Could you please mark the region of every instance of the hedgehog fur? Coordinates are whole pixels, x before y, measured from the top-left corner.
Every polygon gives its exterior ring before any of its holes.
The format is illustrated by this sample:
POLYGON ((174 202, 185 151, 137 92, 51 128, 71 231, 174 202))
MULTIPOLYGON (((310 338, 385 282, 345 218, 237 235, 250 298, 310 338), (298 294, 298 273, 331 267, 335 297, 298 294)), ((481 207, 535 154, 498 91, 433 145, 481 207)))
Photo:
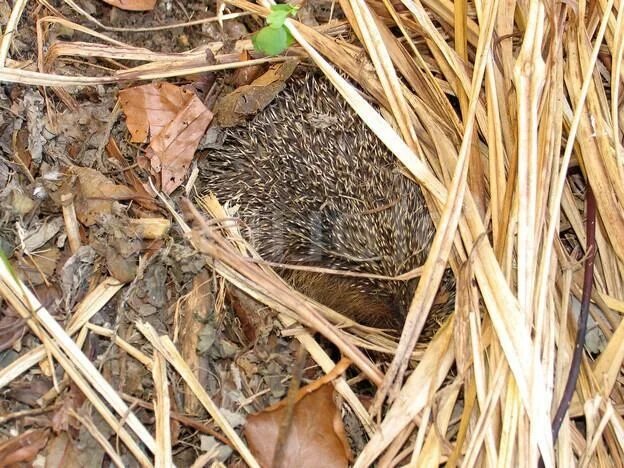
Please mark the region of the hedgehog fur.
MULTIPOLYGON (((209 151, 200 164, 200 175, 203 188, 215 194, 219 200, 241 205, 238 214, 248 229, 250 241, 264 259, 274 262, 335 268, 395 277, 423 264, 429 251, 434 229, 419 186, 404 175, 397 160, 365 125, 325 78, 310 72, 294 75, 286 82, 285 89, 262 111, 246 124, 226 130, 223 144, 209 151)), ((283 274, 293 285, 316 300, 368 325, 394 327, 401 323, 417 282, 374 280, 333 275, 304 273, 285 270, 283 274)))

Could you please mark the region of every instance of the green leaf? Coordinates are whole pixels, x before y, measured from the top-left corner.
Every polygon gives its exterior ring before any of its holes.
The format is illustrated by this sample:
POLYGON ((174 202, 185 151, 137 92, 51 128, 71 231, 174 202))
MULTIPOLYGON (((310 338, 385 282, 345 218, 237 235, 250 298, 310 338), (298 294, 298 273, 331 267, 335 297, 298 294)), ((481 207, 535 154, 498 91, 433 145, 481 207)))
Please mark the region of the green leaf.
POLYGON ((266 20, 268 24, 252 37, 252 42, 256 50, 268 55, 276 55, 281 53, 290 45, 294 42, 294 39, 285 26, 285 22, 288 16, 294 16, 299 8, 286 4, 278 4, 271 6, 271 11, 266 20))
POLYGON ((295 39, 287 28, 284 28, 286 32, 287 40, 287 48, 295 42, 295 39))
POLYGON ((278 28, 266 27, 257 32, 251 39, 255 49, 267 55, 277 55, 284 51, 292 42, 293 38, 288 32, 285 27, 278 28))
POLYGON ((286 4, 279 4, 271 6, 271 13, 267 17, 266 22, 271 28, 276 29, 283 27, 286 20, 288 16, 294 16, 299 8, 286 4))

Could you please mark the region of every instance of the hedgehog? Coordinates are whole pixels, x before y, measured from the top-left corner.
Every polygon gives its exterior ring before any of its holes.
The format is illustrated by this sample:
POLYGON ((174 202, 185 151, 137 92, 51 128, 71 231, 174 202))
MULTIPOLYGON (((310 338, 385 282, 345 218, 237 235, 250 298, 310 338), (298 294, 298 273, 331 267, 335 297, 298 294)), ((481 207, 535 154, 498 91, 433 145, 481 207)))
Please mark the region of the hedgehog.
MULTIPOLYGON (((292 76, 275 99, 245 124, 224 130, 224 142, 206 153, 200 164, 200 181, 204 190, 214 193, 220 201, 239 205, 238 213, 251 243, 264 260, 284 264, 314 266, 395 278, 425 263, 435 230, 419 186, 407 177, 399 162, 366 126, 324 76, 308 71, 292 76)), ((279 273, 295 288, 317 301, 365 325, 395 329, 401 326, 418 280, 404 281, 345 276, 284 268, 279 273)))

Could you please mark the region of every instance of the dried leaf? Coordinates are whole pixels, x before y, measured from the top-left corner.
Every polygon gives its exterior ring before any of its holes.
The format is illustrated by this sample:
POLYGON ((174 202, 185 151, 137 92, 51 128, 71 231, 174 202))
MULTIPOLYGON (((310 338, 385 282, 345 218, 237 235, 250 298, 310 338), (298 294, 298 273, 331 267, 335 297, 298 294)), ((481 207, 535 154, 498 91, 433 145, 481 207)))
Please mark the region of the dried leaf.
POLYGON ((26 321, 22 318, 18 316, 2 316, 0 319, 0 352, 1 352, 13 346, 22 336, 25 329, 26 321))
POLYGON ((111 275, 116 279, 124 283, 132 281, 136 277, 138 258, 134 255, 127 257, 122 256, 115 248, 109 246, 106 250, 106 265, 111 275))
POLYGON ((64 225, 63 217, 58 217, 50 220, 47 220, 40 224, 33 224, 29 230, 24 233, 23 238, 23 247, 26 252, 31 253, 35 251, 44 245, 58 233, 64 225))
POLYGON ((48 277, 54 273, 58 261, 60 257, 60 252, 58 248, 53 247, 29 256, 20 256, 17 262, 12 263, 19 277, 30 284, 35 285, 39 285, 45 283, 48 277))
POLYGON ((9 391, 5 395, 11 399, 26 405, 34 407, 38 406, 38 400, 52 388, 52 384, 51 380, 45 377, 37 377, 27 381, 15 381, 11 383, 9 391))
POLYGON ((33 461, 36 456, 46 444, 49 436, 49 430, 29 430, 0 444, 0 468, 8 467, 18 463, 27 463, 33 461))
POLYGON ((132 141, 143 142, 152 137, 145 156, 149 161, 150 170, 154 176, 160 176, 161 188, 167 195, 182 184, 194 155, 195 151, 213 116, 196 95, 189 91, 167 83, 161 83, 153 85, 145 85, 120 91, 120 101, 127 118, 128 128, 132 135, 132 141))
MULTIPOLYGON (((22 337, 26 326, 26 321, 13 309, 9 306, 5 304, 4 310, 0 312, 0 352, 11 347, 20 348, 22 344, 18 341, 22 337)), ((34 292, 40 303, 44 304, 50 313, 54 314, 57 310, 61 297, 61 293, 57 287, 53 285, 41 285, 34 288, 34 292)))
MULTIPOLYGON (((234 71, 232 75, 232 82, 235 87, 239 87, 250 84, 262 74, 263 66, 259 64, 251 66, 239 68, 234 71)), ((240 61, 245 61, 253 59, 251 55, 248 51, 242 51, 239 57, 240 61)))
MULTIPOLYGON (((340 413, 333 400, 333 385, 327 384, 305 396, 295 404, 292 423, 289 429, 282 461, 282 466, 295 466, 299 468, 318 467, 321 460, 324 467, 346 467, 350 456, 340 413)), ((263 467, 270 467, 272 463, 281 422, 286 410, 283 405, 279 409, 266 411, 248 416, 245 435, 252 452, 263 467)))
POLYGON ((32 162, 32 156, 28 148, 29 142, 29 133, 27 129, 23 128, 17 132, 17 137, 15 143, 15 150, 13 156, 17 163, 21 165, 25 170, 30 170, 32 162))
MULTIPOLYGON (((126 200, 134 198, 136 194, 133 190, 124 185, 116 184, 98 171, 94 169, 82 167, 75 167, 72 169, 77 178, 77 196, 75 200, 75 206, 77 218, 83 225, 88 226, 95 224, 99 216, 103 214, 110 214, 112 210, 113 202, 116 201, 126 200)), ((71 190, 68 186, 65 190, 71 190)))
POLYGON ((143 182, 139 179, 133 167, 129 167, 118 146, 115 140, 112 137, 107 144, 106 149, 109 155, 117 160, 122 166, 124 168, 123 175, 125 182, 130 185, 137 195, 136 202, 148 211, 159 211, 158 205, 154 202, 154 194, 147 190, 143 182))
POLYGON ((152 173, 156 175, 160 174, 161 186, 162 191, 168 195, 183 183, 199 143, 213 117, 212 113, 204 106, 198 98, 193 97, 169 125, 154 138, 146 152, 146 157, 150 160, 152 173))
POLYGON ((163 128, 171 122, 179 112, 194 95, 189 91, 169 83, 164 82, 139 86, 119 91, 119 100, 126 117, 126 124, 132 136, 131 141, 137 143, 144 143, 159 134, 163 128))
POLYGON ((250 116, 265 108, 277 95, 285 86, 284 82, 292 73, 296 66, 296 61, 290 61, 271 68, 265 73, 253 81, 251 84, 242 86, 226 96, 220 99, 215 108, 215 112, 218 124, 223 127, 229 127, 237 125, 243 122, 250 116))
POLYGON ((83 468, 84 465, 78 464, 78 456, 80 452, 72 438, 66 432, 62 432, 51 440, 47 447, 46 456, 46 468, 83 468))
POLYGON ((63 393, 60 399, 61 404, 53 413, 51 421, 51 427, 54 433, 58 434, 69 431, 73 428, 79 427, 80 423, 72 416, 72 412, 79 412, 81 407, 85 402, 86 398, 84 394, 80 391, 76 385, 73 384, 69 386, 69 391, 63 393))

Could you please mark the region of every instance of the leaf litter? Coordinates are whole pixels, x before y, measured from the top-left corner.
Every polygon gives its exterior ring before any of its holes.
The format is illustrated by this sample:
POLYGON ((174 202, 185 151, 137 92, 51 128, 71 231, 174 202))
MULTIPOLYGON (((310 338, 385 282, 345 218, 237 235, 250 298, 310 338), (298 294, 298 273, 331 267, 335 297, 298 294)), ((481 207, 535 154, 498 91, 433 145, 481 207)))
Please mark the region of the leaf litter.
MULTIPOLYGON (((347 467, 350 459, 350 451, 339 409, 334 402, 334 390, 332 384, 326 384, 303 397, 295 403, 292 420, 285 443, 285 452, 282 459, 283 466, 317 467, 321 460, 326 467, 347 467)), ((256 455, 261 466, 271 466, 277 445, 279 431, 288 408, 279 404, 277 408, 268 408, 258 413, 249 416, 245 428, 245 434, 251 449, 256 455)))
POLYGON ((120 102, 126 116, 128 128, 132 136, 132 142, 150 142, 144 155, 137 160, 142 167, 149 168, 152 174, 156 177, 163 192, 170 194, 185 181, 190 164, 193 159, 198 145, 214 115, 204 105, 195 94, 188 90, 166 83, 158 83, 121 90, 119 96, 120 102))
MULTIPOLYGON (((586 12, 583 5, 557 4, 546 16, 537 2, 489 11, 497 3, 387 4, 319 1, 301 7, 298 17, 306 26, 280 18, 279 29, 316 48, 383 105, 389 131, 396 127, 427 168, 406 164, 435 200, 432 209, 440 215, 462 139, 473 138, 468 194, 457 202, 464 206, 451 266, 462 265, 455 321, 428 344, 394 358, 410 364, 410 377, 393 383, 395 371, 386 374, 388 392, 376 391, 383 375, 376 369, 346 376, 276 296, 254 301, 241 290, 260 296, 254 281, 275 285, 260 266, 202 242, 197 216, 181 199, 182 191, 193 196, 196 158, 219 142, 219 126, 237 125, 265 107, 282 88, 294 62, 268 68, 269 60, 250 50, 251 34, 260 30, 268 9, 240 0, 214 5, 214 17, 203 20, 206 4, 140 1, 108 2, 133 13, 90 0, 77 12, 69 2, 57 8, 28 3, 23 11, 0 0, 2 28, 12 18, 0 51, 0 247, 10 258, 0 279, 0 465, 37 462, 56 467, 69 459, 83 466, 119 465, 202 466, 210 462, 270 466, 278 448, 285 466, 324 462, 324 466, 392 466, 410 461, 411 466, 466 465, 536 466, 540 458, 548 465, 622 465, 621 365, 624 357, 621 255, 621 172, 617 158, 622 129, 618 97, 622 30, 602 20, 615 14, 618 26, 624 17, 607 2, 586 12), (575 393, 558 441, 544 441, 567 375, 582 287, 579 265, 585 255, 584 198, 588 179, 597 190, 599 242, 591 316, 592 333, 575 393), (294 378, 296 340, 303 342, 313 356, 302 377, 314 387, 294 403, 288 397, 294 378), (48 72, 81 79, 103 77, 86 87, 66 87, 48 72), (483 57, 495 57, 484 66, 484 88, 469 90, 483 57), (579 147, 568 165, 559 166, 567 139, 579 147), (292 417, 287 437, 277 444, 288 411, 292 417), (478 131, 463 133, 463 126, 474 117, 478 131), (548 184, 562 176, 562 195, 548 184), (478 51, 493 36, 492 54, 478 51), (541 258, 551 258, 553 269, 542 271, 541 258), (180 210, 181 218, 173 218, 168 202, 180 210), (184 232, 188 220, 195 220, 194 231, 184 232), (173 197, 171 201, 157 197, 155 189, 173 197), (541 229, 561 230, 551 239, 541 229), (237 72, 213 73, 229 65, 237 72), (32 18, 41 18, 45 28, 37 28, 32 18)), ((354 327, 348 345, 371 349, 376 362, 400 349, 387 335, 354 327)), ((234 223, 223 229, 236 252, 246 251, 234 223)), ((303 57, 303 49, 294 46, 287 54, 303 57)), ((332 357, 336 350, 320 340, 332 357)))

